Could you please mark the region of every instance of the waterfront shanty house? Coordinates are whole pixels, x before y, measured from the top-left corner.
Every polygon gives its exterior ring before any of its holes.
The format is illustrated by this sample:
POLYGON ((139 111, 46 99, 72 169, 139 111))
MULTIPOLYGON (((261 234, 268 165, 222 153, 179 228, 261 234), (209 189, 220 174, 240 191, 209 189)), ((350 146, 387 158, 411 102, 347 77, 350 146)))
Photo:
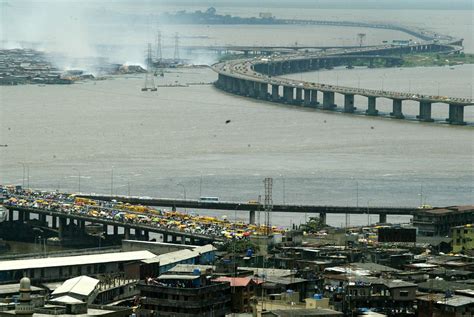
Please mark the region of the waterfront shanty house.
POLYGON ((248 277, 220 277, 212 280, 212 281, 217 282, 226 282, 230 283, 231 289, 231 293, 232 313, 239 313, 252 312, 251 301, 252 297, 256 295, 256 287, 263 282, 262 281, 253 279, 248 277))
POLYGON ((452 242, 453 252, 456 253, 461 252, 465 252, 469 250, 474 250, 474 227, 471 223, 466 225, 453 227, 451 231, 452 233, 452 242))
POLYGON ((123 272, 125 264, 144 260, 154 258, 156 255, 148 251, 135 251, 133 252, 118 252, 74 256, 41 258, 4 261, 0 261, 0 283, 5 283, 19 280, 22 276, 29 276, 31 280, 44 282, 49 281, 60 281, 85 274, 88 275, 123 272))
POLYGON ((467 206, 456 206, 443 208, 423 209, 418 210, 414 215, 413 222, 413 226, 418 228, 418 235, 435 236, 446 236, 450 234, 452 227, 461 226, 468 224, 474 223, 474 205, 469 205, 467 206))
POLYGON ((153 279, 149 279, 139 282, 138 287, 140 294, 140 307, 137 312, 137 316, 147 316, 201 317, 214 316, 219 317, 224 316, 231 311, 231 291, 229 282, 217 282, 211 281, 210 277, 203 275, 197 270, 191 275, 185 275, 165 274, 153 279))
POLYGON ((417 297, 418 317, 463 317, 474 316, 474 297, 470 297, 447 293, 445 294, 430 294, 417 297))

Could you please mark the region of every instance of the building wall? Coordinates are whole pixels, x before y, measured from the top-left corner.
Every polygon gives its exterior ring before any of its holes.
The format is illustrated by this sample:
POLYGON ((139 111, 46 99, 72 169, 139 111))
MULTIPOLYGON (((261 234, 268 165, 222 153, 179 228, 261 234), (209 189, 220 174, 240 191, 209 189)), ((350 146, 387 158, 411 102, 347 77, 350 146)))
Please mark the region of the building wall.
POLYGON ((474 249, 474 227, 470 225, 466 226, 460 227, 456 227, 452 228, 452 236, 453 252, 460 252, 464 250, 467 250, 474 249))

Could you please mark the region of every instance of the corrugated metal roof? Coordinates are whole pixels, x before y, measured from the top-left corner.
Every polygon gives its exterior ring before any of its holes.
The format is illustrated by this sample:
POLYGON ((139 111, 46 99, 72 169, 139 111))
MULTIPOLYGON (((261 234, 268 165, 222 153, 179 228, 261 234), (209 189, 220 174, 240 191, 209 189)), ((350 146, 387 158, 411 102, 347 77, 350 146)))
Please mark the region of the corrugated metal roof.
POLYGON ((52 302, 67 303, 67 304, 72 303, 83 303, 82 301, 70 296, 65 295, 67 296, 63 296, 56 298, 55 298, 51 300, 52 302))
POLYGON ((188 250, 188 249, 176 251, 160 255, 149 259, 143 260, 143 262, 148 264, 153 263, 160 263, 160 266, 165 266, 170 264, 179 262, 197 257, 205 253, 211 252, 216 250, 215 246, 209 245, 197 247, 193 250, 188 250))
MULTIPOLYGON (((3 294, 8 294, 17 293, 19 292, 20 284, 18 283, 14 284, 10 284, 0 285, 0 295, 3 294)), ((43 290, 42 288, 31 286, 31 291, 34 292, 38 292, 43 290)))
POLYGON ((114 262, 119 262, 143 260, 155 257, 155 254, 148 251, 134 251, 130 252, 121 252, 86 255, 62 257, 56 257, 36 259, 13 260, 9 261, 0 261, 0 271, 9 271, 27 269, 70 266, 77 265, 96 264, 114 262))
POLYGON ((166 274, 158 277, 158 280, 192 280, 200 278, 200 276, 198 275, 178 275, 166 274))
POLYGON ((99 282, 99 280, 83 275, 81 276, 66 280, 64 283, 53 291, 52 296, 56 297, 62 294, 75 294, 87 297, 93 292, 99 282))

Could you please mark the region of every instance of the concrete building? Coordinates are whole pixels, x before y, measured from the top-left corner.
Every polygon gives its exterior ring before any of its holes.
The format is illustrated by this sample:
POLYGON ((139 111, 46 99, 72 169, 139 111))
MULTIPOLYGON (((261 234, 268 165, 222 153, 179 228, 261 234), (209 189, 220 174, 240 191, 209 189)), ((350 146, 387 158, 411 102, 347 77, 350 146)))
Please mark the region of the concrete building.
POLYGON ((457 206, 442 208, 437 208, 422 210, 421 209, 414 214, 413 222, 413 226, 418 228, 418 235, 435 236, 446 236, 450 234, 452 227, 474 223, 474 205, 469 205, 467 206, 457 206))
POLYGON ((165 274, 155 279, 150 279, 142 281, 137 285, 140 292, 140 301, 141 307, 137 312, 137 316, 156 316, 159 311, 159 316, 187 317, 192 316, 199 317, 224 316, 231 311, 231 302, 230 283, 226 282, 214 282, 198 272, 192 275, 185 275, 165 274))
POLYGON ((452 237, 452 242, 453 252, 456 253, 474 249, 474 226, 471 224, 465 224, 467 225, 454 227, 451 229, 452 237))
POLYGON ((248 313, 252 312, 251 300, 253 296, 257 293, 255 292, 256 288, 262 282, 248 277, 220 277, 212 281, 217 282, 226 282, 230 283, 231 289, 231 304, 233 313, 248 313))

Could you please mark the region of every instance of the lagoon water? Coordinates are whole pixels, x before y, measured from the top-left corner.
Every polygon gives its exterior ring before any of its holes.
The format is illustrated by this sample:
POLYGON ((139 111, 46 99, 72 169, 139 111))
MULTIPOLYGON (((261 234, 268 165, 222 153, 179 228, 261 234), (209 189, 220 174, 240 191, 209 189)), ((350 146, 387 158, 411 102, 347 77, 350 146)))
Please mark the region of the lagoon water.
MULTIPOLYGON (((127 194, 146 196, 197 198, 201 196, 218 196, 222 200, 250 200, 264 194, 263 177, 274 177, 273 203, 290 203, 365 206, 417 206, 423 203, 438 206, 473 204, 473 126, 453 126, 347 115, 261 102, 224 93, 209 85, 194 85, 187 87, 160 87, 157 92, 141 92, 143 75, 114 77, 101 81, 91 81, 65 86, 28 86, 0 87, 0 143, 9 145, 0 149, 0 184, 28 184, 35 188, 71 191, 85 192, 127 194), (23 178, 23 163, 30 168, 23 178)), ((471 97, 473 66, 465 65, 452 68, 370 69, 342 69, 291 75, 296 78, 339 84, 391 90, 408 90, 421 93, 471 97)), ((183 38, 183 44, 270 44, 303 43, 352 44, 359 29, 336 28, 265 26, 166 26, 165 30, 177 30, 182 34, 207 35, 207 39, 183 38)), ((441 11, 400 12, 379 10, 367 16, 368 21, 395 19, 466 38, 466 51, 473 51, 465 12, 447 12, 442 24, 433 25, 431 17, 440 15, 441 11)), ((164 77, 156 79, 159 84, 180 83, 211 83, 217 76, 208 68, 168 69, 164 77)), ((295 17, 305 11, 308 18, 353 19, 362 17, 360 10, 288 10, 273 8, 273 14, 295 17)), ((365 29, 368 44, 376 44, 382 40, 408 37, 397 32, 365 29)), ((283 226, 302 223, 309 214, 286 215, 281 213, 272 215, 272 223, 283 226)), ((143 46, 148 32, 141 33, 125 32, 130 47, 143 46)), ((240 7, 226 7, 221 11, 245 15, 267 10, 253 7, 251 12, 240 7)), ((350 224, 363 224, 378 221, 376 216, 352 215, 350 224)), ((209 211, 211 213, 246 220, 248 215, 243 213, 209 211)), ((120 33, 120 29, 105 39, 100 33, 94 34, 94 41, 115 41, 120 33)), ((330 225, 344 225, 345 217, 332 215, 327 218, 330 225)), ((447 116, 447 108, 436 105, 432 113, 439 119, 447 116)), ((406 104, 403 109, 409 114, 416 115, 416 105, 406 104)), ((205 55, 192 57, 208 63, 217 57, 205 55)), ((407 222, 409 217, 388 217, 389 222, 407 222)), ((474 121, 473 109, 467 109, 466 120, 474 121)), ((381 101, 380 110, 388 112, 390 105, 381 101)), ((356 99, 357 106, 362 109, 367 101, 356 99)))

